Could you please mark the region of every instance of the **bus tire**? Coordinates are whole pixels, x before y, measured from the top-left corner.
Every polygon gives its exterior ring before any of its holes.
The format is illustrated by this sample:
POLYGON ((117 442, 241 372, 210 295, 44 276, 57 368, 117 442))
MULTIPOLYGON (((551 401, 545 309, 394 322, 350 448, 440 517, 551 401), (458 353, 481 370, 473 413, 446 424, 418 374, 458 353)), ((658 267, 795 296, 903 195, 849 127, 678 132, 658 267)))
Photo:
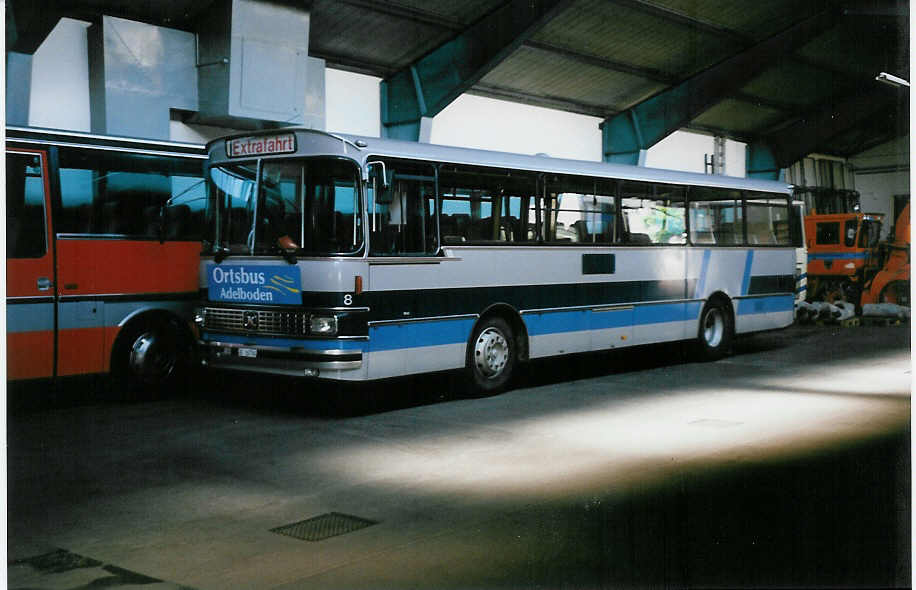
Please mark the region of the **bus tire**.
POLYGON ((189 372, 192 365, 193 346, 177 318, 154 317, 142 319, 127 326, 119 337, 112 361, 112 372, 121 394, 131 398, 147 398, 161 396, 175 389, 189 372))
POLYGON ((491 395, 502 391, 508 384, 513 374, 518 359, 517 342, 510 326, 502 317, 492 316, 482 319, 476 326, 468 346, 466 364, 470 379, 471 395, 482 396, 491 395))
POLYGON ((734 323, 732 314, 728 305, 719 299, 711 299, 705 305, 700 317, 696 348, 697 357, 701 360, 711 361, 719 359, 726 355, 730 348, 734 332, 734 323))

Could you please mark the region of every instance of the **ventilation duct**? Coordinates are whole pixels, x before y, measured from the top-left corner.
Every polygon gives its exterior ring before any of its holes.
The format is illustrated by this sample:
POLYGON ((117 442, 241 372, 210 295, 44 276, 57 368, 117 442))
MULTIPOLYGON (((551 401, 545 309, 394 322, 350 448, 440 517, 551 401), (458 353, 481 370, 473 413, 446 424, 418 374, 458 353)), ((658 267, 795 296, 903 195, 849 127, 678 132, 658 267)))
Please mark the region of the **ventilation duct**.
POLYGON ((310 13, 298 7, 260 0, 221 0, 216 2, 206 18, 201 21, 198 36, 197 64, 199 96, 199 113, 191 118, 192 122, 229 127, 249 129, 290 125, 324 129, 324 61, 308 57, 310 13))

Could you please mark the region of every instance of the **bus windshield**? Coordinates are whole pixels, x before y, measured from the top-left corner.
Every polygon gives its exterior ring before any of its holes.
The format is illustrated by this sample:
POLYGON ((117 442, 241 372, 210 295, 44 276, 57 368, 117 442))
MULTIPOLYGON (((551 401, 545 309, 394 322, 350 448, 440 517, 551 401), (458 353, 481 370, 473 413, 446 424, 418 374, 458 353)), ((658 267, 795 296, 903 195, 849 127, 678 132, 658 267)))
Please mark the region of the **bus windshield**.
POLYGON ((211 192, 219 210, 217 236, 219 246, 233 253, 256 255, 275 255, 284 251, 307 255, 347 254, 356 252, 362 244, 362 228, 359 203, 359 172, 356 164, 348 160, 321 157, 305 159, 269 160, 262 162, 259 184, 254 163, 220 165, 210 168, 211 192))

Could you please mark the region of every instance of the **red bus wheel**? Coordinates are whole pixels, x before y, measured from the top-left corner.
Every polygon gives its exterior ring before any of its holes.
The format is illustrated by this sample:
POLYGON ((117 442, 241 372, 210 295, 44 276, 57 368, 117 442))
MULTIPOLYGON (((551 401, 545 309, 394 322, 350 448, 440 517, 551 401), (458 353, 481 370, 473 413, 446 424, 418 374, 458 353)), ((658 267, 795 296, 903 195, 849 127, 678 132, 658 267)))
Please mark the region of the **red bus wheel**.
POLYGON ((164 394, 177 385, 190 365, 192 350, 187 337, 181 331, 178 321, 174 319, 148 319, 127 327, 121 336, 113 360, 112 371, 116 378, 118 386, 124 388, 129 395, 144 394, 164 394))

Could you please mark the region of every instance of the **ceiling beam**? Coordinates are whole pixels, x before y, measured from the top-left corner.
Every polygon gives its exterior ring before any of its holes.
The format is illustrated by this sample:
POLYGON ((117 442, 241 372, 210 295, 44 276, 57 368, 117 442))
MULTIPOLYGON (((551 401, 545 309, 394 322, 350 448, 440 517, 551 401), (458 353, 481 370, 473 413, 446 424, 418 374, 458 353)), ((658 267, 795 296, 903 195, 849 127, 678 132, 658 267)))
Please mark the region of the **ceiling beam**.
POLYGON ((477 84, 467 91, 470 94, 521 103, 602 118, 613 115, 616 111, 610 110, 603 106, 573 100, 563 97, 539 94, 530 94, 507 88, 490 85, 477 84))
POLYGON ((335 2, 348 5, 380 14, 440 28, 454 32, 459 32, 466 28, 465 24, 452 19, 407 7, 388 3, 383 4, 372 0, 335 0, 335 2))
POLYGON ((653 81, 670 85, 681 81, 676 77, 657 69, 644 67, 577 52, 561 47, 547 43, 528 40, 524 46, 529 48, 558 55, 581 64, 594 66, 602 69, 629 74, 653 81))
POLYGON ((695 17, 674 9, 656 4, 647 0, 610 0, 616 5, 641 12, 661 19, 670 22, 689 27, 702 33, 730 39, 742 46, 752 46, 756 41, 740 33, 734 31, 716 23, 695 17))
POLYGON ((331 52, 322 51, 310 48, 309 56, 325 60, 327 67, 367 75, 383 78, 394 74, 397 70, 383 63, 368 60, 331 52))
POLYGON ((456 36, 394 74, 386 77, 381 84, 381 105, 382 132, 384 136, 417 141, 420 137, 421 124, 441 111, 456 98, 471 88, 547 23, 572 4, 573 0, 510 0, 480 19, 456 36))
POLYGON ((892 117, 899 121, 903 120, 900 111, 905 110, 898 106, 899 98, 895 90, 882 87, 870 87, 837 101, 829 108, 818 111, 800 119, 776 133, 766 137, 764 141, 770 146, 779 165, 785 167, 811 153, 818 152, 830 152, 830 140, 872 120, 876 126, 882 125, 882 117, 892 117))
POLYGON ((790 28, 675 85, 625 111, 605 120, 602 126, 604 161, 634 164, 638 162, 641 153, 674 131, 684 126, 724 98, 734 95, 748 82, 771 65, 835 24, 838 13, 834 10, 827 10, 799 22, 790 28))

